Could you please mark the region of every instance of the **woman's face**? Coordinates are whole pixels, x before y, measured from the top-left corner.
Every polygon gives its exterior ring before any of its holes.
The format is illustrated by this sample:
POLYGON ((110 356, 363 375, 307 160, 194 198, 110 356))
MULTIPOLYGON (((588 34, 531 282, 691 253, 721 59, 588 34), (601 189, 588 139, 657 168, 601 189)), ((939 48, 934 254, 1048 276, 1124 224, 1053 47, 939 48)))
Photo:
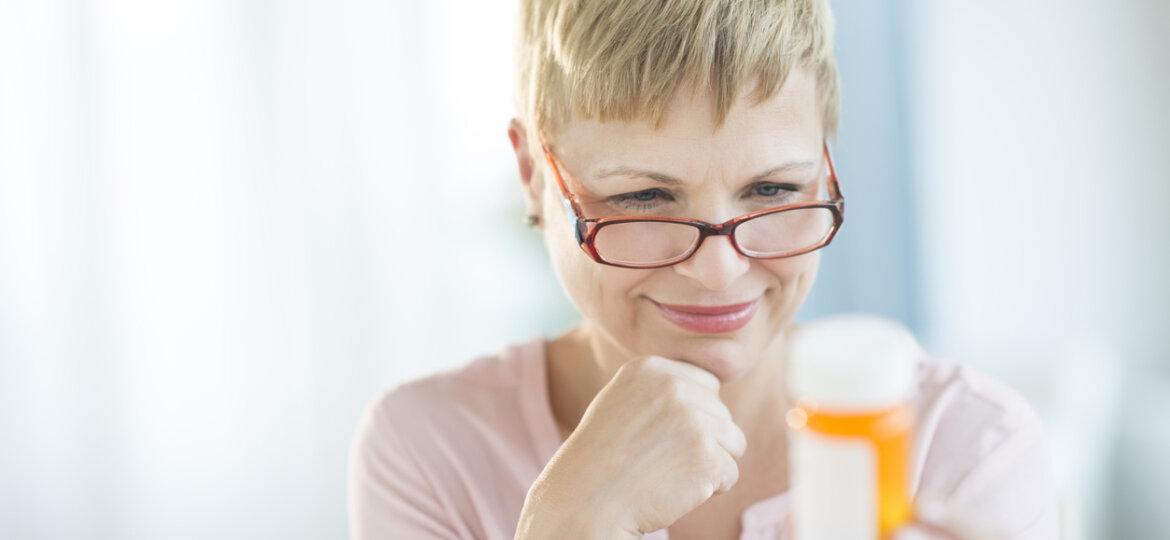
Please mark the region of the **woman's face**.
MULTIPOLYGON (((711 99, 706 95, 679 95, 669 104, 664 125, 657 129, 643 122, 572 121, 548 141, 571 191, 581 200, 584 218, 626 214, 672 215, 718 224, 751 211, 809 199, 816 195, 791 191, 793 186, 824 185, 823 132, 813 79, 795 68, 776 97, 754 107, 742 96, 719 129, 715 129, 711 99), (678 183, 665 183, 655 177, 677 179, 678 183)), ((675 265, 656 269, 626 269, 595 263, 576 242, 549 165, 540 156, 531 163, 542 180, 529 184, 530 207, 539 213, 553 266, 569 296, 601 340, 625 354, 618 362, 650 354, 690 362, 713 372, 725 383, 739 378, 765 354, 776 354, 779 338, 813 285, 819 252, 784 259, 758 260, 739 255, 726 236, 708 237, 690 259, 675 265), (721 319, 693 315, 661 306, 727 306, 755 302, 752 307, 721 319)))

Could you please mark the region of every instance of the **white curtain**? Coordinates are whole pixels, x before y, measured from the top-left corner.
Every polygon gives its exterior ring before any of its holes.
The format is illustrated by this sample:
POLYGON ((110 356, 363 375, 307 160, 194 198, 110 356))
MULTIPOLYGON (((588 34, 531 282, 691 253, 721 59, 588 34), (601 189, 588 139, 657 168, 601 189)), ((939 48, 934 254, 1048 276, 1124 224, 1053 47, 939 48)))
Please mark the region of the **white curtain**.
POLYGON ((521 224, 523 212, 505 130, 510 116, 513 2, 142 0, 0 0, 0 537, 13 539, 338 538, 346 536, 344 485, 348 444, 362 406, 392 382, 467 361, 502 344, 565 325, 573 316, 546 267, 537 236, 521 224))

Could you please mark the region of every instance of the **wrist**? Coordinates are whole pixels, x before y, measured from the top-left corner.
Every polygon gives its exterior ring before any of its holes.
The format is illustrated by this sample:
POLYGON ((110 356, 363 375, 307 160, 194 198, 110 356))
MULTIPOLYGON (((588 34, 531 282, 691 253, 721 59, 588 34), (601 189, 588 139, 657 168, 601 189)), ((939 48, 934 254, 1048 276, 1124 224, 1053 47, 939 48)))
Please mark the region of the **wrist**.
POLYGON ((592 506, 580 498, 566 498, 555 495, 539 478, 529 491, 517 527, 516 540, 541 540, 555 538, 568 538, 586 540, 639 540, 643 535, 632 528, 624 527, 616 514, 608 509, 592 506))

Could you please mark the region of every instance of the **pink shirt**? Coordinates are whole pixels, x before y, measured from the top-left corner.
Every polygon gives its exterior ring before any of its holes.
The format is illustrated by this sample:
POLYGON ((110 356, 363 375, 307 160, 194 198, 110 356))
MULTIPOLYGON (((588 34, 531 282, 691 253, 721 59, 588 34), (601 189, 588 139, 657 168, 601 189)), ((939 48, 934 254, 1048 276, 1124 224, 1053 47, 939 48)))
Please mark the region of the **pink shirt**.
MULTIPOLYGON (((351 537, 358 540, 439 539, 512 539, 527 491, 562 443, 549 403, 543 338, 505 349, 500 355, 480 358, 455 370, 404 383, 384 393, 367 408, 356 433, 350 462, 349 497, 351 537)), ((1043 427, 1033 412, 1019 396, 1002 384, 962 366, 923 359, 918 369, 920 398, 913 481, 917 493, 955 502, 997 521, 1013 540, 1054 540, 1058 537, 1055 497, 1043 427)), ((789 508, 787 491, 755 503, 742 513, 742 540, 782 539, 789 508)), ((668 540, 666 529, 645 535, 645 540, 668 540)))

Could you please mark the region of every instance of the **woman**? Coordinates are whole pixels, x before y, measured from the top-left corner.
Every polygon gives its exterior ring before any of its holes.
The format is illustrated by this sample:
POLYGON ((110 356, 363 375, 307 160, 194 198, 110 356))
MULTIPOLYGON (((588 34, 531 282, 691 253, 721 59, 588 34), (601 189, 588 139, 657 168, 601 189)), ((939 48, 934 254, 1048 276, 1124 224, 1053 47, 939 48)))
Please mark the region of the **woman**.
MULTIPOLYGON (((531 225, 540 230, 563 287, 584 317, 578 326, 549 342, 539 338, 449 372, 400 385, 372 403, 358 431, 351 470, 351 522, 355 538, 788 538, 785 349, 793 318, 814 282, 821 248, 832 239, 844 205, 825 140, 836 130, 838 97, 828 4, 817 0, 759 1, 529 0, 522 2, 517 53, 519 116, 509 127, 531 225)), ((913 483, 921 505, 919 531, 945 538, 1055 538, 1055 506, 1042 430, 1026 404, 1004 387, 966 369, 923 359, 919 369, 920 420, 913 483)))

